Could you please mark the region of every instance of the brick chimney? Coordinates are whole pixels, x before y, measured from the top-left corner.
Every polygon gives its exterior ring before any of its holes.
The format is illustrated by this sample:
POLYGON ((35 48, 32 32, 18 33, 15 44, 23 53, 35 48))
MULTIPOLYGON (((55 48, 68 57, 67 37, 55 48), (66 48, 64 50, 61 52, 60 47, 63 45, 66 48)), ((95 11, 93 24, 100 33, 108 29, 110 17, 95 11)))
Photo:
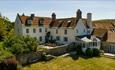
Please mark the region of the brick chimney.
POLYGON ((52 21, 55 21, 56 19, 56 15, 53 11, 52 16, 52 21))
POLYGON ((78 9, 76 13, 76 17, 77 19, 81 19, 82 17, 82 13, 80 9, 78 9))

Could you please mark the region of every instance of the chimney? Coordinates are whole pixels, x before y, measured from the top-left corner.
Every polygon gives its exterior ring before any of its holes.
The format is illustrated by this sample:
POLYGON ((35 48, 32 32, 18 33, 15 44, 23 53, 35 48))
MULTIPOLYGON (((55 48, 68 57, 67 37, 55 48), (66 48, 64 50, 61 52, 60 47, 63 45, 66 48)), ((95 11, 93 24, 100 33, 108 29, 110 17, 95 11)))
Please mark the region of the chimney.
POLYGON ((56 15, 53 11, 52 16, 52 20, 55 21, 56 19, 56 15))
POLYGON ((76 13, 76 17, 77 19, 81 19, 82 17, 82 13, 80 9, 78 9, 76 13))
POLYGON ((32 19, 36 16, 34 14, 31 14, 30 18, 32 19))
POLYGON ((87 13, 87 23, 90 28, 92 28, 92 13, 87 13))
POLYGON ((22 15, 23 16, 25 16, 24 12, 22 15))

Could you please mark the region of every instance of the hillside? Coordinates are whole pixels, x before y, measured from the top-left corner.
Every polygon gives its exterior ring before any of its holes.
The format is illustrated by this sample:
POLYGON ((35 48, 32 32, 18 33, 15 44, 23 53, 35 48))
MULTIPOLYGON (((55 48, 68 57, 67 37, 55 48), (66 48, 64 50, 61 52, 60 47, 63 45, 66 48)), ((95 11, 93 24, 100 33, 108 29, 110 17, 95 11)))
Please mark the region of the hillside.
POLYGON ((101 20, 94 20, 93 23, 109 23, 114 22, 115 24, 115 19, 103 19, 101 20))

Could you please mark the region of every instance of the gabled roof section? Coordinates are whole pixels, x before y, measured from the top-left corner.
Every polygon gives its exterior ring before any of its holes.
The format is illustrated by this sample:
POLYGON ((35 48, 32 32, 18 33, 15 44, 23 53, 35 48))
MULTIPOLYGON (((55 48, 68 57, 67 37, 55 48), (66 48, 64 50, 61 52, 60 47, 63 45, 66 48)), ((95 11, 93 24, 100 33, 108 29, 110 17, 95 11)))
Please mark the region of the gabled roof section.
POLYGON ((109 22, 96 21, 93 21, 93 27, 97 29, 99 28, 100 29, 110 29, 115 27, 115 23, 109 22))
MULTIPOLYGON (((39 24, 41 19, 43 20, 43 25, 47 25, 51 27, 70 27, 74 28, 77 24, 78 20, 79 21, 76 17, 66 18, 57 19, 54 21, 52 21, 52 18, 46 17, 42 17, 36 16, 38 17, 35 16, 31 19, 31 16, 27 16, 23 15, 22 16, 18 15, 23 25, 24 24, 28 23, 28 20, 33 20, 32 21, 32 25, 38 25, 39 24)), ((83 18, 82 19, 82 20, 85 26, 87 27, 88 26, 87 23, 87 19, 83 18)))
MULTIPOLYGON (((52 27, 75 27, 77 25, 78 19, 75 17, 71 17, 73 18, 68 18, 56 19, 56 20, 51 22, 50 25, 52 27)), ((87 27, 87 19, 82 19, 85 26, 87 27)))
POLYGON ((107 30, 105 29, 94 29, 92 33, 92 35, 96 36, 97 37, 103 37, 107 32, 107 30))
MULTIPOLYGON (((47 17, 34 17, 32 20, 32 25, 38 25, 40 20, 43 19, 44 25, 49 25, 51 22, 51 18, 47 17)), ((30 17, 31 16, 20 16, 19 14, 19 17, 22 22, 22 24, 26 24, 30 17)))

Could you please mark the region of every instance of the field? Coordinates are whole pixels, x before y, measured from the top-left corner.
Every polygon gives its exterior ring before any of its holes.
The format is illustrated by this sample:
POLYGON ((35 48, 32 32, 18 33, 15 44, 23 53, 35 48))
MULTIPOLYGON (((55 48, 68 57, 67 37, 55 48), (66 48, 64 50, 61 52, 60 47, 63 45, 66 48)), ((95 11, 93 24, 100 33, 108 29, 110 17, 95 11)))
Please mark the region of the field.
POLYGON ((78 59, 73 59, 73 58, 69 56, 65 57, 60 56, 60 57, 57 58, 47 62, 40 62, 29 65, 23 68, 22 70, 115 70, 115 60, 113 59, 108 58, 104 57, 95 57, 86 59, 84 58, 79 57, 78 59))

